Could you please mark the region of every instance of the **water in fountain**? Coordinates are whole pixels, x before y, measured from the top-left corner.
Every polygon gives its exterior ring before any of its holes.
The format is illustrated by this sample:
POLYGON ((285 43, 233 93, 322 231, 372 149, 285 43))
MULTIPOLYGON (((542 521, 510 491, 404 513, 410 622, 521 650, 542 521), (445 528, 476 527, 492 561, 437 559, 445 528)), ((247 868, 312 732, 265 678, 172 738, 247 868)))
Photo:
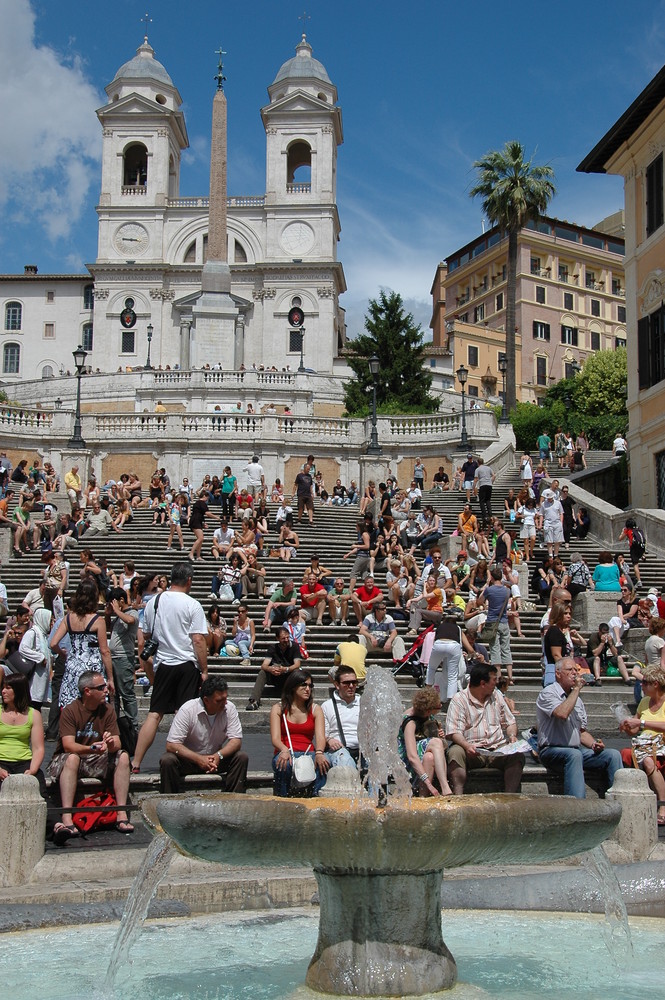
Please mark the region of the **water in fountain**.
POLYGON ((583 865, 598 883, 601 897, 604 904, 605 916, 605 923, 603 927, 603 935, 611 959, 618 967, 627 966, 634 959, 634 952, 627 912, 618 881, 602 846, 602 844, 582 855, 583 865))
POLYGON ((173 842, 167 835, 162 834, 154 838, 148 849, 133 884, 125 906, 105 978, 104 990, 109 992, 113 990, 118 972, 127 962, 130 949, 134 943, 147 914, 150 903, 160 883, 166 875, 175 849, 173 842))
POLYGON ((392 673, 378 666, 371 666, 368 671, 366 685, 361 701, 358 728, 358 735, 361 751, 368 763, 368 787, 373 800, 378 803, 382 790, 387 788, 390 775, 394 782, 394 794, 401 799, 411 799, 411 785, 406 770, 397 750, 397 735, 404 713, 399 690, 392 673))

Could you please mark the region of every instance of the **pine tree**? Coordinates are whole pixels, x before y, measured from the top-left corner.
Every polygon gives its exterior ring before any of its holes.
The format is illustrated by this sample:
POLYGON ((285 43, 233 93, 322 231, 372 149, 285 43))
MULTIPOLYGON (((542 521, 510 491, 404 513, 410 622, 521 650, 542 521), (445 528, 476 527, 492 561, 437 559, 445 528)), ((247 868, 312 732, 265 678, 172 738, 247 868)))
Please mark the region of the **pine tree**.
POLYGON ((347 359, 357 378, 345 385, 345 404, 347 412, 352 416, 366 415, 369 411, 373 384, 368 362, 373 355, 378 355, 380 366, 377 381, 377 410, 394 413, 429 413, 438 409, 438 400, 429 394, 433 378, 424 366, 423 331, 415 323, 412 313, 405 314, 401 296, 395 292, 382 290, 378 298, 370 300, 364 326, 366 331, 348 344, 353 353, 347 359))

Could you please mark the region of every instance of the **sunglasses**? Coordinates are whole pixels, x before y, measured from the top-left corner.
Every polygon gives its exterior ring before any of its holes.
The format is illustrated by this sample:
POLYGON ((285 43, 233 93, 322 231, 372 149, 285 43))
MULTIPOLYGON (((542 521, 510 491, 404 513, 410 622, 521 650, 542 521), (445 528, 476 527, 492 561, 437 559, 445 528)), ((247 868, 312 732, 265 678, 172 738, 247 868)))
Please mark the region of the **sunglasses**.
POLYGON ((107 683, 102 683, 104 684, 92 686, 88 689, 94 691, 105 690, 109 687, 107 683))

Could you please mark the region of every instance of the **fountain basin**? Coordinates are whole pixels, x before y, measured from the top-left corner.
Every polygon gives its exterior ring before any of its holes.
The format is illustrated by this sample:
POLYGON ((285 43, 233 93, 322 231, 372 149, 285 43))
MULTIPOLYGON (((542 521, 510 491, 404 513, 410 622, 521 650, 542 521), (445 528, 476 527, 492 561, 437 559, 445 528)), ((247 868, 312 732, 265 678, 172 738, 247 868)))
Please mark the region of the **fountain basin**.
POLYGON ((390 802, 383 810, 362 799, 268 799, 260 796, 204 793, 147 800, 143 810, 150 824, 165 831, 181 851, 207 861, 230 864, 302 866, 312 864, 320 891, 319 937, 305 980, 311 989, 339 996, 398 996, 432 994, 452 987, 457 979, 456 964, 441 934, 440 904, 443 867, 485 863, 502 864, 553 860, 595 847, 610 834, 620 819, 621 807, 617 802, 503 794, 390 802))

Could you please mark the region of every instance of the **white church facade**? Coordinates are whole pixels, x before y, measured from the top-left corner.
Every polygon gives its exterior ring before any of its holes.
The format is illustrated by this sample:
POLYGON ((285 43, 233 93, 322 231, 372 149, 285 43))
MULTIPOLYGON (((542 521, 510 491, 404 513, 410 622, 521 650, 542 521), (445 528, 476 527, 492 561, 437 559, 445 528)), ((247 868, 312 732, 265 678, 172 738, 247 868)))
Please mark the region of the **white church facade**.
POLYGON ((22 275, 0 275, 0 379, 5 383, 46 378, 73 369, 72 352, 79 343, 88 351, 88 369, 109 373, 145 367, 149 349, 151 365, 156 369, 231 368, 297 369, 301 362, 301 332, 290 328, 288 314, 295 305, 304 311, 303 366, 327 376, 347 371, 340 353, 347 337, 340 297, 346 288, 343 268, 337 257, 340 225, 336 202, 337 149, 343 141, 342 120, 335 87, 303 34, 294 57, 285 62, 268 88, 269 103, 260 110, 266 135, 266 193, 231 196, 227 200, 226 236, 231 282, 232 344, 216 342, 196 328, 203 268, 208 248, 209 197, 180 198, 181 157, 189 142, 180 93, 146 39, 106 88, 109 102, 97 111, 102 133, 101 187, 98 208, 98 252, 86 275, 47 275, 30 264, 22 275))

